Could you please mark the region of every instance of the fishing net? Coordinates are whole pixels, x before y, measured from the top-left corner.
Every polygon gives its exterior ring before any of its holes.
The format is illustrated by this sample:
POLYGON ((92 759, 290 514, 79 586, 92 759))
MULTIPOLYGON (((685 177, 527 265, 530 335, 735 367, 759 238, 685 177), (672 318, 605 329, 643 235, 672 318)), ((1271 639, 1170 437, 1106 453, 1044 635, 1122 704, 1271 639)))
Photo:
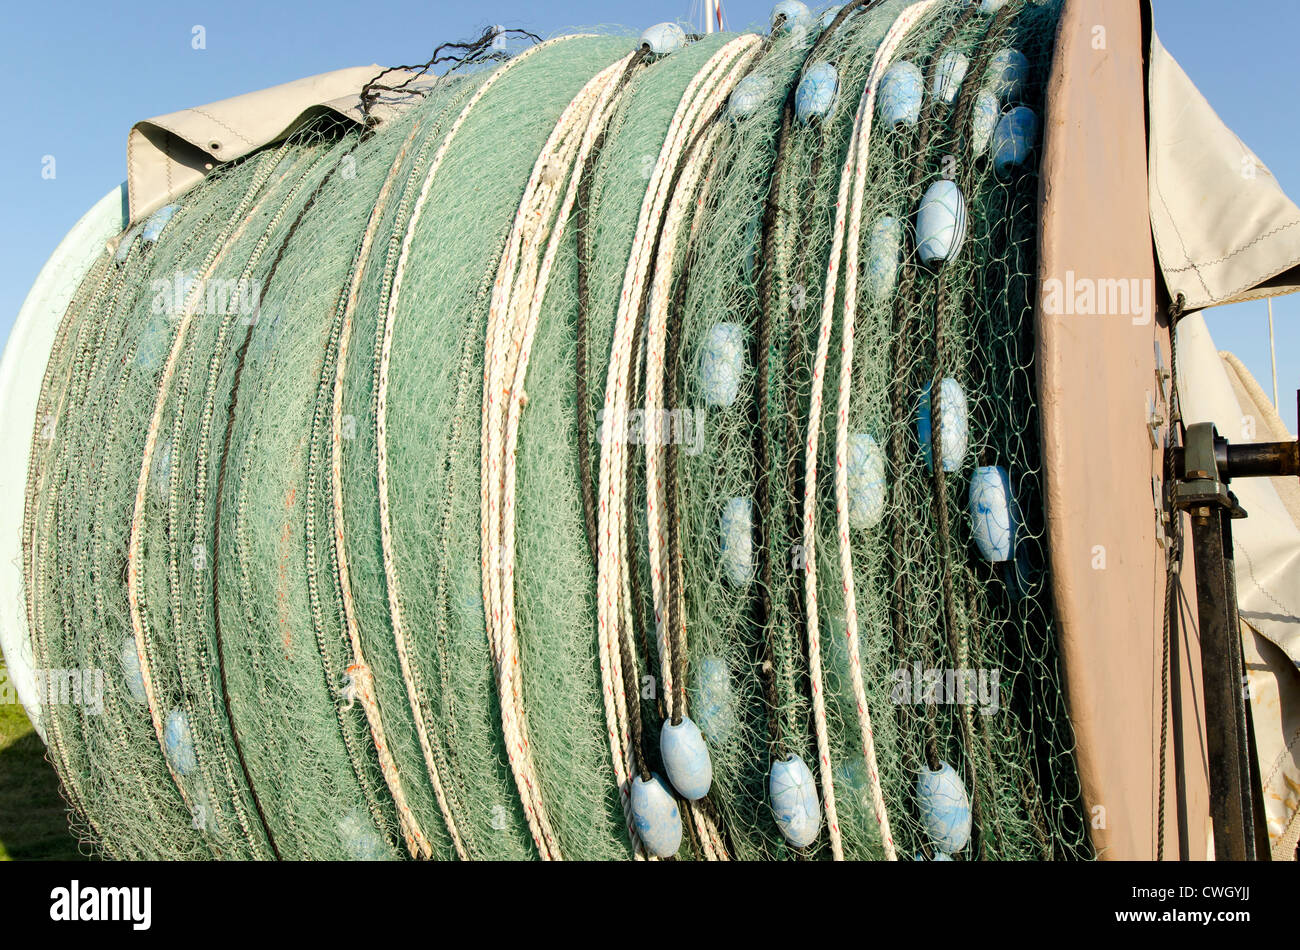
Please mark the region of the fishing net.
POLYGON ((224 167, 97 261, 69 307, 50 357, 38 410, 24 528, 28 618, 37 668, 102 684, 102 702, 46 702, 41 715, 78 835, 112 858, 621 858, 646 856, 651 833, 632 822, 631 786, 663 770, 659 730, 691 715, 707 741, 713 777, 706 797, 681 802, 684 858, 946 857, 917 779, 950 764, 969 798, 974 831, 960 858, 1070 858, 1089 854, 1054 638, 1044 552, 1032 312, 1037 220, 1036 147, 1008 162, 981 126, 1026 106, 1041 117, 1059 4, 1015 1, 987 13, 965 4, 884 0, 808 17, 787 10, 767 36, 712 34, 662 56, 617 35, 561 37, 425 80, 418 105, 367 129, 323 119, 270 148, 224 167), (803 847, 772 812, 772 767, 794 755, 810 765, 826 821, 803 847), (853 144, 868 78, 906 60, 925 86, 914 121, 876 123, 853 144), (944 181, 964 195, 964 239, 944 262, 922 261, 915 226, 923 193, 944 181), (968 486, 1001 470, 1017 527, 1012 554, 992 563, 980 555, 968 486), (800 82, 834 67, 833 94, 810 112, 800 82), (847 171, 861 169, 857 220, 846 219, 847 171), (966 65, 947 98, 933 93, 957 54, 966 65), (850 244, 857 262, 850 308, 840 260, 850 244), (893 233, 901 255, 882 270, 874 250, 893 233))

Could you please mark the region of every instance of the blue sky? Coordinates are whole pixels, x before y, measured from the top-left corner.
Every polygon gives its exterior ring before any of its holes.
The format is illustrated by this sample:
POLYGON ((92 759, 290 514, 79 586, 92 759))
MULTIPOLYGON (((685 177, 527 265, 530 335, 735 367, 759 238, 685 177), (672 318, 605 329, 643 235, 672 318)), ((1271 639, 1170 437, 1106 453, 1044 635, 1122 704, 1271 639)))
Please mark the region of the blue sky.
MULTIPOLYGON (((49 253, 85 210, 123 179, 127 130, 138 120, 344 66, 418 62, 438 41, 469 38, 494 22, 547 34, 582 25, 609 24, 641 28, 657 21, 687 17, 692 0, 527 3, 516 0, 481 0, 471 3, 395 0, 369 5, 326 0, 276 3, 227 0, 218 4, 144 0, 128 4, 10 1, 0 21, 0 84, 9 90, 10 145, 0 150, 0 182, 7 184, 0 258, 0 338, 6 338, 23 298, 49 253), (207 49, 193 50, 190 37, 196 24, 205 27, 207 49), (56 179, 41 178, 42 158, 55 156, 56 179)), ((1294 197, 1300 198, 1300 125, 1294 120, 1297 97, 1294 39, 1300 32, 1300 4, 1259 0, 1154 0, 1156 27, 1163 41, 1222 117, 1259 156, 1294 197)), ((1271 388, 1265 303, 1261 302, 1216 309, 1207 316, 1218 347, 1236 351, 1266 390, 1271 388)), ((1300 386, 1300 294, 1274 301, 1281 415, 1296 431, 1295 389, 1300 386)), ((723 2, 730 28, 766 23, 771 2, 723 2)))

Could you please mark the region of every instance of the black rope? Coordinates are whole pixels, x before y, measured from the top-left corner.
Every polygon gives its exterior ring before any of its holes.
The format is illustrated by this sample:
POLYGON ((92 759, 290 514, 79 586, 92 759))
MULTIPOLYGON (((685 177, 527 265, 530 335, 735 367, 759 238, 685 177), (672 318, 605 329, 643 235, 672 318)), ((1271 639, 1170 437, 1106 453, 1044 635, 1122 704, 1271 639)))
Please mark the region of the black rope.
POLYGON ((520 36, 540 44, 541 37, 522 29, 489 27, 476 40, 461 42, 446 42, 437 46, 429 60, 421 64, 396 66, 385 68, 363 86, 359 94, 363 125, 369 127, 375 123, 370 111, 383 92, 420 92, 410 88, 415 81, 428 74, 434 66, 448 62, 454 63, 448 73, 465 66, 509 59, 508 54, 494 47, 497 40, 506 36, 520 36), (406 79, 395 85, 382 84, 378 81, 393 72, 411 72, 406 79), (444 55, 447 50, 455 51, 444 55))
MULTIPOLYGON (((758 555, 760 578, 757 621, 762 634, 759 668, 768 715, 770 754, 775 760, 783 757, 786 738, 783 733, 774 644, 778 636, 787 637, 793 633, 797 643, 801 642, 801 599, 797 580, 792 583, 797 603, 791 615, 796 619, 778 631, 774 597, 778 538, 790 539, 790 523, 787 517, 784 531, 778 531, 773 523, 774 494, 771 477, 775 466, 773 441, 769 436, 774 386, 794 421, 798 413, 787 399, 790 369, 796 363, 787 356, 784 376, 777 373, 777 354, 773 345, 773 320, 783 322, 788 301, 778 299, 776 236, 781 225, 780 195, 791 153, 800 139, 793 135, 797 82, 788 90, 777 137, 776 158, 764 208, 760 233, 759 286, 760 305, 757 339, 759 369, 756 399, 758 423, 755 429, 756 482, 755 495, 757 514, 753 527, 758 555)), ((813 44, 804 59, 801 74, 840 27, 853 13, 873 7, 883 0, 853 0, 843 6, 813 44)), ((793 443, 788 436, 797 430, 797 424, 787 427, 787 463, 797 465, 797 435, 793 443)), ((803 247, 807 247, 812 216, 802 217, 803 247)), ((821 152, 815 153, 810 176, 815 181, 821 169, 821 152)), ((792 472, 786 484, 786 499, 798 497, 792 472)), ((791 338, 802 340, 802 324, 797 320, 791 338)), ((820 137, 824 144, 830 124, 819 124, 820 137)), ((787 516, 791 508, 783 502, 782 510, 787 516)), ((801 278, 804 255, 798 257, 801 278)))
MULTIPOLYGON (((895 369, 891 391, 892 425, 887 455, 891 474, 888 507, 891 532, 889 571, 894 577, 890 607, 891 621, 895 636, 895 651, 901 660, 905 654, 909 625, 907 579, 901 561, 906 539, 906 530, 903 519, 904 503, 900 495, 904 480, 902 476, 910 461, 905 439, 909 409, 910 378, 903 348, 904 342, 915 338, 913 327, 915 314, 922 311, 913 297, 918 277, 917 266, 912 260, 915 246, 904 258, 895 299, 891 364, 895 369)), ((904 206, 910 208, 916 205, 926 170, 926 159, 932 144, 932 107, 923 107, 918 123, 915 140, 918 144, 910 178, 904 193, 904 206)), ((926 715, 925 761, 931 771, 939 769, 940 761, 933 717, 926 715)), ((970 6, 936 46, 942 50, 977 11, 970 6)), ((932 465, 937 471, 942 469, 942 456, 932 454, 932 465)), ((899 716, 907 717, 905 706, 898 704, 899 716)))
MULTIPOLYGON (((1162 637, 1161 685, 1162 693, 1160 736, 1158 812, 1157 821, 1157 861, 1164 860, 1167 783, 1167 746, 1170 712, 1171 629, 1176 620, 1177 603, 1176 592, 1180 585, 1180 570, 1182 555, 1182 514, 1161 500, 1163 510, 1170 515, 1168 536, 1166 540, 1166 585, 1162 637)), ((1177 386, 1177 325, 1184 313, 1185 295, 1178 293, 1168 309, 1168 329, 1170 341, 1170 392, 1167 403, 1169 433, 1166 438, 1164 466, 1164 481, 1167 486, 1175 475, 1173 463, 1173 448, 1180 444, 1182 423, 1177 386)))
MULTIPOLYGON (((942 385, 948 358, 945 333, 952 292, 951 267, 940 271, 938 292, 934 313, 934 367, 930 385, 931 444, 933 504, 941 569, 941 585, 944 621, 950 658, 957 663, 963 632, 970 635, 957 610, 951 557, 952 543, 946 475, 943 464, 942 385)), ((968 128, 973 119, 973 105, 977 83, 973 80, 984 75, 993 54, 993 45, 986 40, 1003 28, 1013 8, 1010 4, 998 12, 981 36, 980 53, 961 88, 952 111, 955 153, 964 156, 968 128)), ((977 847, 985 849, 981 779, 992 782, 992 763, 986 749, 981 769, 971 774, 971 797, 974 825, 978 832, 977 847)), ((968 764, 975 762, 976 744, 965 709, 959 716, 968 764)), ((961 194, 971 196, 974 180, 972 160, 963 163, 961 194)), ((950 38, 968 23, 974 12, 972 8, 953 28, 950 38)), ((926 85, 932 87, 939 64, 932 62, 926 85)))
MULTIPOLYGON (((633 632, 645 642, 643 601, 638 572, 639 560, 638 533, 633 529, 631 516, 624 518, 624 541, 628 556, 628 569, 631 604, 630 612, 633 631, 629 631, 621 616, 614 619, 618 631, 622 663, 625 671, 636 671, 634 652, 630 638, 633 632)), ((642 713, 640 701, 640 685, 634 675, 632 684, 624 682, 625 699, 629 707, 634 752, 642 779, 648 782, 650 774, 645 762, 642 727, 642 713)), ((624 507, 628 513, 634 510, 633 500, 636 481, 630 471, 626 480, 624 507)), ((642 374, 638 372, 635 357, 629 396, 632 404, 636 403, 640 390, 642 374)), ((644 306, 637 309, 632 340, 640 340, 644 321, 644 306)), ((623 434, 616 434, 612 438, 621 438, 623 434)), ((647 652, 647 664, 651 661, 647 652)), ((634 464, 629 458, 629 467, 634 464)))

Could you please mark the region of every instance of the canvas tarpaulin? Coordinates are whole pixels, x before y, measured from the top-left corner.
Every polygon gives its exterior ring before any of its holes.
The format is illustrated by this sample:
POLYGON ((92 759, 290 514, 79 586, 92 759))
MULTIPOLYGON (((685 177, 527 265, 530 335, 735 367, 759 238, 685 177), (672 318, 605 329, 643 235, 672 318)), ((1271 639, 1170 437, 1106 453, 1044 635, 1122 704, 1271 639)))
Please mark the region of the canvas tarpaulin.
MULTIPOLYGON (((1266 821, 1275 857, 1293 857, 1300 823, 1300 672, 1296 665, 1300 657, 1300 527, 1294 502, 1294 480, 1247 478, 1232 481, 1232 489, 1249 517, 1233 522, 1233 543, 1245 665, 1261 776, 1266 821)), ((1251 376, 1234 356, 1219 354, 1200 314, 1186 316, 1178 326, 1178 362, 1179 396, 1185 423, 1213 422, 1220 433, 1231 441, 1280 441, 1292 438, 1251 376)))
POLYGON ((1241 139, 1227 127, 1152 31, 1148 63, 1149 127, 1149 199, 1152 229, 1160 268, 1172 299, 1181 293, 1189 310, 1288 293, 1300 289, 1300 209, 1288 198, 1271 172, 1241 139))
MULTIPOLYGON (((1152 31, 1148 57, 1149 201, 1152 230, 1159 268, 1171 299, 1182 295, 1186 311, 1289 293, 1300 288, 1300 211, 1262 161, 1221 119, 1152 31)), ((1233 524, 1236 579, 1247 677, 1268 830, 1275 857, 1294 858, 1300 826, 1300 590, 1300 492, 1293 479, 1238 479, 1231 485, 1248 517, 1233 524)), ((1213 421, 1221 435, 1235 442, 1285 441, 1293 438, 1250 373, 1231 353, 1219 353, 1199 312, 1178 323, 1179 396, 1185 424, 1213 421)))
MULTIPOLYGON (((128 136, 127 161, 130 220, 133 224, 192 188, 216 165, 236 160, 282 139, 326 111, 355 122, 362 122, 360 91, 383 70, 378 64, 335 70, 201 106, 197 106, 138 122, 132 128, 128 136)), ((378 119, 417 100, 421 83, 412 83, 413 94, 386 93, 372 106, 372 115, 378 119)), ((413 75, 401 69, 385 77, 386 84, 396 85, 413 75)))

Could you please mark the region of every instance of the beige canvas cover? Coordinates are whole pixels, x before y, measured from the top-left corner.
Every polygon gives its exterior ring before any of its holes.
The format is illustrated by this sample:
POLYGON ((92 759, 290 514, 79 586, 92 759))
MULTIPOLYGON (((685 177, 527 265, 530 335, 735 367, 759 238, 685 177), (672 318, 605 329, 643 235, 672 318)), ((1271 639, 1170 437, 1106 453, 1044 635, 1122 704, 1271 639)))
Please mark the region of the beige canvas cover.
MULTIPOLYGON (((1230 486, 1249 516, 1233 523, 1236 580, 1249 696, 1260 769, 1266 822, 1275 859, 1294 859, 1300 826, 1300 634, 1300 490, 1295 479, 1250 478, 1233 480, 1230 486)), ((1212 421, 1221 434, 1233 442, 1293 440, 1256 381, 1235 356, 1218 352, 1200 313, 1185 317, 1178 325, 1179 394, 1185 423, 1212 421)))
MULTIPOLYGON (((1171 298, 1183 293, 1188 310, 1289 293, 1300 287, 1300 210, 1250 148, 1226 126, 1152 31, 1148 57, 1149 205, 1158 263, 1171 298)), ((1263 791, 1265 818, 1274 859, 1294 859, 1300 831, 1300 591, 1300 488, 1295 479, 1237 479, 1232 486, 1248 517, 1233 524, 1236 579, 1249 695, 1263 791)), ((1178 330, 1179 391, 1184 423, 1212 421, 1224 437, 1236 442, 1293 440, 1257 382, 1233 354, 1218 352, 1199 313, 1181 320, 1178 330)))
POLYGON ((1152 229, 1160 268, 1172 298, 1183 293, 1188 310, 1293 292, 1300 287, 1300 209, 1288 198, 1271 172, 1241 139, 1227 127, 1152 31, 1150 43, 1148 77, 1149 107, 1149 199, 1152 229))
MULTIPOLYGON (((127 170, 130 220, 133 224, 195 186, 216 165, 237 159, 286 137, 323 112, 331 112, 347 120, 362 122, 360 96, 361 88, 379 74, 383 67, 372 65, 340 69, 201 106, 189 108, 136 123, 128 135, 127 170)), ((383 93, 370 112, 378 121, 416 101, 432 78, 412 81, 410 93, 383 93)), ((399 70, 384 77, 385 85, 398 85, 413 74, 399 70)))

